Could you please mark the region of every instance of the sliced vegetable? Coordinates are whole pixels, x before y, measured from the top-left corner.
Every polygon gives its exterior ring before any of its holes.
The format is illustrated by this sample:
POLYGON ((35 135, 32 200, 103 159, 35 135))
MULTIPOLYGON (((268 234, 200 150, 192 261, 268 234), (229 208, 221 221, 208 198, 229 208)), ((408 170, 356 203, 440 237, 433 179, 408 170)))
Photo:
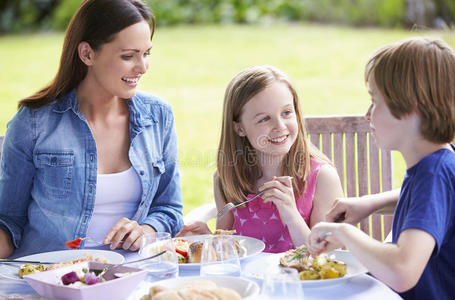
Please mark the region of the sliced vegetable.
POLYGON ((186 240, 182 239, 174 239, 174 243, 176 252, 180 254, 185 258, 188 258, 189 244, 190 243, 186 240))
POLYGON ((68 241, 65 243, 66 247, 70 248, 71 249, 77 249, 80 245, 83 239, 81 238, 77 238, 77 239, 69 241, 68 241))
POLYGON ((72 271, 72 272, 67 273, 62 276, 61 278, 62 282, 64 285, 68 285, 80 280, 76 272, 72 271))

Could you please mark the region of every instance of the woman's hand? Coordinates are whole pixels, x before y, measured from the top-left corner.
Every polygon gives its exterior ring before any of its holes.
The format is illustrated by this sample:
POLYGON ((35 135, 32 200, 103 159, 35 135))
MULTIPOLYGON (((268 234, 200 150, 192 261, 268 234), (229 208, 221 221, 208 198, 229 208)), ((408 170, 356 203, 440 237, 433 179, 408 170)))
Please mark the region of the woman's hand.
POLYGON ((293 219, 296 215, 296 214, 300 215, 297 209, 292 184, 292 177, 286 176, 278 177, 274 176, 272 180, 265 183, 259 188, 259 191, 266 190, 261 196, 264 202, 268 202, 272 201, 276 206, 279 212, 282 221, 285 223, 293 219))
POLYGON ((188 225, 184 225, 182 229, 176 236, 183 237, 181 236, 201 235, 206 234, 210 234, 212 233, 205 222, 197 221, 193 223, 188 225))
POLYGON ((127 218, 122 218, 113 226, 106 236, 103 242, 105 244, 111 244, 109 249, 121 248, 125 250, 135 251, 139 250, 142 236, 148 233, 156 232, 154 228, 146 224, 140 225, 135 221, 127 218))

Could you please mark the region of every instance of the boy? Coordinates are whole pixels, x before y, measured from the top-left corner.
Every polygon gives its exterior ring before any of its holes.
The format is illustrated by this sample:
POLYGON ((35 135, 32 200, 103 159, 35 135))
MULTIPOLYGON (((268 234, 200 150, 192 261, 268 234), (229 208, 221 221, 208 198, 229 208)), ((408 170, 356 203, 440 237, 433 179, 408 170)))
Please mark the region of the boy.
POLYGON ((384 244, 372 239, 353 226, 345 223, 339 224, 322 222, 314 226, 310 238, 310 250, 314 255, 328 249, 330 243, 340 243, 347 247, 368 269, 372 274, 398 292, 404 299, 449 299, 455 295, 455 185, 455 158, 454 147, 450 144, 454 139, 455 130, 455 53, 444 41, 426 38, 414 38, 382 47, 371 57, 366 66, 365 79, 368 85, 372 101, 366 116, 370 123, 376 143, 381 148, 398 151, 403 155, 407 168, 394 216, 393 227, 393 243, 384 244))

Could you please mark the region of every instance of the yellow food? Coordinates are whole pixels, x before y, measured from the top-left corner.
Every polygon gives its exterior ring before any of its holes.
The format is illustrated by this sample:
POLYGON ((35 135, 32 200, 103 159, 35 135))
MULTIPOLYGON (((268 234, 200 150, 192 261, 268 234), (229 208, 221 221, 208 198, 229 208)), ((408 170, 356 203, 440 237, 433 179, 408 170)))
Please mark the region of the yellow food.
POLYGON ((309 280, 330 279, 342 277, 347 273, 347 267, 345 263, 333 259, 326 254, 322 254, 315 257, 310 256, 305 246, 303 246, 287 251, 280 259, 280 265, 297 269, 301 280, 309 280))
POLYGON ((23 276, 35 273, 44 271, 44 265, 38 265, 28 264, 24 264, 26 265, 22 265, 19 269, 19 274, 20 278, 23 278, 23 276))

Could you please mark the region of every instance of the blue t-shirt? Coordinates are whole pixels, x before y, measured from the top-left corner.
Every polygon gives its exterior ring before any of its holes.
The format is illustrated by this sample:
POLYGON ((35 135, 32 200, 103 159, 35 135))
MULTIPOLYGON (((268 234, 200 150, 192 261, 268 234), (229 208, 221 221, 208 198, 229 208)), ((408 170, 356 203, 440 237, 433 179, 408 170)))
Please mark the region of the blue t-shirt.
POLYGON ((446 149, 441 149, 423 158, 414 166, 407 170, 403 183, 400 196, 394 216, 393 225, 393 243, 396 243, 401 232, 407 229, 417 229, 422 230, 432 235, 436 243, 435 248, 421 277, 415 287, 401 294, 404 299, 453 299, 455 295, 455 235, 454 230, 455 208, 455 153, 446 149))

